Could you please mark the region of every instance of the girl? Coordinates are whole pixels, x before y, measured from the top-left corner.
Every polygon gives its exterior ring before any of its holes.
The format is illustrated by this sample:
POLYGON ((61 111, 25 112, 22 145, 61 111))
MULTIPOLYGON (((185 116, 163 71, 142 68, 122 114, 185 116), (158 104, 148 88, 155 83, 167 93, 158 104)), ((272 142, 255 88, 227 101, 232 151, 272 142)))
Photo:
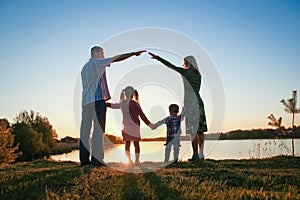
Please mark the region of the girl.
POLYGON ((120 103, 112 104, 114 103, 107 103, 107 107, 111 107, 113 109, 121 109, 123 117, 123 124, 124 126, 122 131, 123 141, 125 141, 125 150, 129 165, 133 163, 132 162, 130 155, 130 146, 132 140, 134 142, 135 152, 135 164, 140 164, 139 158, 140 156, 140 150, 139 141, 141 141, 140 130, 140 121, 139 117, 143 120, 146 125, 151 126, 153 125, 147 118, 143 112, 140 106, 139 101, 139 95, 137 91, 133 87, 129 86, 122 90, 120 97, 120 103))

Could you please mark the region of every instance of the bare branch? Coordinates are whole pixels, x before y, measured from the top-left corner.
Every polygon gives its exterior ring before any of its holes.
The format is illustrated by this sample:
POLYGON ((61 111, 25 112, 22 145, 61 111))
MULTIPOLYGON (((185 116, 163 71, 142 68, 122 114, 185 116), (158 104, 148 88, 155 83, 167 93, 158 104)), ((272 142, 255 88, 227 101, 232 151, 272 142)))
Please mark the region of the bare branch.
POLYGON ((300 108, 296 109, 295 109, 294 113, 296 114, 300 113, 300 108))
POLYGON ((276 119, 272 113, 269 117, 268 115, 268 119, 269 119, 274 122, 276 121, 276 119))
POLYGON ((285 108, 285 111, 289 113, 293 113, 294 112, 289 109, 289 108, 285 108))
POLYGON ((272 122, 268 122, 268 125, 277 127, 276 123, 272 122))
POLYGON ((282 121, 282 117, 279 117, 278 121, 278 125, 281 126, 282 121))
POLYGON ((290 107, 288 105, 284 99, 283 98, 280 102, 287 108, 290 107))

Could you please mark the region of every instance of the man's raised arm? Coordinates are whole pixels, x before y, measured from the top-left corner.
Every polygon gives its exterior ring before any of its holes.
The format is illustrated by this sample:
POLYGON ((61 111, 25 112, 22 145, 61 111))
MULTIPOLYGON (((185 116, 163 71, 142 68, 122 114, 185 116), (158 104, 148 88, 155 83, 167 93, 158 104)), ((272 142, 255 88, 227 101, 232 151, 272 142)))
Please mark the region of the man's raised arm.
POLYGON ((118 62, 126 59, 130 57, 136 55, 134 56, 138 56, 143 53, 147 51, 144 50, 140 51, 134 52, 122 54, 112 57, 112 61, 110 62, 118 62))

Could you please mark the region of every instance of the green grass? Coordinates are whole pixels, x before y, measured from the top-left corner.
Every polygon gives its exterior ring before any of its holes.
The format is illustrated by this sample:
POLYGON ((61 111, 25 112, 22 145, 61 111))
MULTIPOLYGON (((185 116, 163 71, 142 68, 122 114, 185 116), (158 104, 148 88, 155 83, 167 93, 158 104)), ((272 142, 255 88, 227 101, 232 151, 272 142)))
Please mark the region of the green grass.
POLYGON ((160 163, 143 163, 140 168, 135 167, 131 171, 140 173, 132 173, 116 170, 116 168, 122 169, 127 167, 119 163, 115 163, 109 164, 115 168, 109 167, 94 167, 90 166, 80 167, 78 164, 70 162, 58 162, 42 160, 25 163, 19 163, 0 168, 0 199, 300 199, 300 157, 286 157, 282 156, 273 158, 258 160, 224 160, 220 161, 210 160, 206 160, 202 163, 194 164, 183 162, 169 166, 155 171, 150 170, 160 163))

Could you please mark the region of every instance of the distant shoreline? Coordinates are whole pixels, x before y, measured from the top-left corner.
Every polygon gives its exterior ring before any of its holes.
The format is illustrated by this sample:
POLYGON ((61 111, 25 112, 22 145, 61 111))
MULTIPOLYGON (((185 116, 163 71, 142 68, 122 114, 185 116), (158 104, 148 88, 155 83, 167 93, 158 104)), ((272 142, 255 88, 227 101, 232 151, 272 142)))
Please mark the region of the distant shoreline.
MULTIPOLYGON (((292 139, 290 138, 299 139, 300 137, 300 126, 297 127, 296 126, 293 133, 290 129, 285 132, 287 133, 283 133, 278 130, 274 129, 264 129, 242 130, 236 130, 225 133, 215 133, 205 134, 205 140, 247 140, 270 139, 292 139)), ((68 136, 57 141, 53 148, 51 150, 51 155, 56 155, 61 154, 68 153, 74 150, 79 149, 79 138, 73 138, 68 136)), ((121 137, 110 134, 104 134, 104 142, 105 148, 112 148, 116 145, 125 143, 121 137)), ((166 141, 166 137, 158 137, 154 138, 142 138, 141 142, 149 142, 166 141)), ((190 134, 185 136, 181 136, 181 141, 190 141, 190 134)))

